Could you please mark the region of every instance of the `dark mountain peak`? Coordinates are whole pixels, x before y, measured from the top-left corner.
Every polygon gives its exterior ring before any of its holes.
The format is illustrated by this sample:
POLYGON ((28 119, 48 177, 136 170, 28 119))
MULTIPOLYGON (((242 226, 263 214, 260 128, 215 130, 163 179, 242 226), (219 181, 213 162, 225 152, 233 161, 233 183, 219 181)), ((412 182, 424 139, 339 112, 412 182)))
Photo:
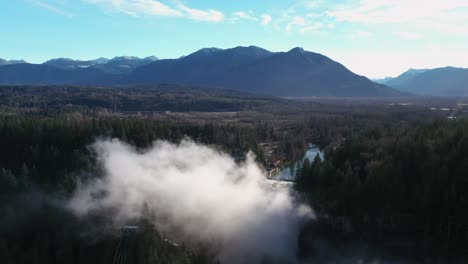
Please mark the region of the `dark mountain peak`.
POLYGON ((356 75, 340 64, 323 55, 307 51, 301 48, 295 48, 287 52, 272 52, 255 46, 238 47, 222 50, 214 48, 202 49, 185 57, 171 60, 161 60, 136 69, 121 82, 128 84, 153 84, 162 83, 187 84, 228 88, 272 95, 289 96, 396 96, 401 94, 388 87, 374 83, 364 77, 356 75))
POLYGON ((134 56, 117 56, 107 61, 106 63, 132 63, 143 64, 151 62, 158 60, 158 58, 154 56, 150 56, 143 58, 138 57, 134 56))
POLYGON ((9 60, 1 59, 0 57, 0 66, 9 65, 16 64, 20 64, 27 63, 26 61, 22 60, 9 60))
POLYGON ((139 57, 131 56, 117 56, 113 58, 108 62, 116 62, 127 61, 131 61, 140 60, 140 58, 139 57))
POLYGON ((100 57, 100 58, 92 60, 90 61, 96 64, 104 64, 110 61, 109 60, 109 59, 102 57, 100 57))
MULTIPOLYGON (((451 71, 463 71, 467 69, 463 68, 455 67, 451 66, 447 66, 445 67, 439 68, 440 70, 451 71)), ((436 68, 435 70, 437 70, 436 68)))
POLYGON ((143 59, 143 60, 148 61, 156 61, 160 59, 154 56, 149 56, 144 58, 143 59))
POLYGON ((149 64, 158 60, 158 58, 151 56, 145 58, 141 58, 134 56, 118 56, 109 60, 105 63, 97 64, 93 65, 93 67, 101 70, 107 73, 116 74, 128 73, 132 71, 138 67, 149 64))
POLYGON ((419 69, 411 68, 409 69, 405 72, 402 74, 418 74, 429 70, 427 69, 419 69))
POLYGON ((393 77, 389 76, 381 78, 372 78, 371 80, 377 83, 384 84, 385 84, 389 81, 393 79, 393 77))
POLYGON ((380 96, 399 95, 399 93, 383 85, 379 85, 353 73, 340 64, 321 54, 310 52, 298 47, 286 52, 273 52, 254 46, 239 46, 230 49, 208 48, 201 49, 185 57, 174 59, 159 60, 155 57, 142 58, 127 56, 119 56, 110 60, 102 59, 100 65, 96 61, 77 61, 66 59, 51 60, 48 64, 52 62, 62 62, 62 66, 50 65, 18 65, 3 66, 0 70, 0 83, 45 84, 117 84, 121 85, 130 84, 186 84, 210 87, 220 87, 279 96, 380 96))
POLYGON ((81 65, 85 65, 89 66, 99 64, 104 64, 110 61, 109 60, 109 59, 101 57, 100 58, 92 60, 77 60, 69 58, 59 58, 51 59, 45 62, 44 63, 44 64, 49 65, 53 65, 57 66, 62 65, 76 65, 74 66, 81 65))
POLYGON ((8 62, 11 64, 21 64, 28 63, 24 60, 9 60, 8 62))
POLYGON ((201 53, 210 54, 216 53, 223 50, 223 49, 218 48, 214 47, 210 47, 212 48, 203 48, 197 51, 196 54, 197 52, 201 53))
POLYGON ((417 94, 432 95, 437 95, 464 96, 468 95, 468 69, 459 68, 450 66, 432 69, 410 69, 397 77, 387 82, 385 84, 403 91, 417 94))
MULTIPOLYGON (((262 48, 254 45, 251 45, 246 48, 261 50, 266 50, 262 48)), ((241 47, 243 46, 238 46, 241 47)))
POLYGON ((406 72, 409 73, 422 73, 427 71, 431 69, 417 69, 411 68, 406 72))
POLYGON ((203 48, 197 51, 186 56, 180 57, 182 58, 186 58, 190 59, 208 57, 206 56, 210 56, 224 50, 218 48, 212 47, 210 48, 203 48))
POLYGON ((55 59, 51 59, 45 62, 44 63, 44 64, 48 64, 63 63, 75 62, 77 61, 69 58, 53 58, 55 59))
POLYGON ((52 59, 45 62, 42 64, 45 65, 52 66, 60 68, 65 69, 71 70, 81 68, 86 68, 96 64, 92 61, 88 61, 76 60, 68 58, 55 58, 57 59, 52 59))
POLYGON ((323 65, 333 65, 339 67, 344 67, 344 66, 319 53, 311 52, 304 49, 300 47, 296 47, 287 52, 280 53, 276 56, 282 57, 283 63, 294 65, 303 65, 301 66, 310 65, 308 66, 316 65, 314 66, 323 65))
POLYGON ((411 68, 406 71, 398 76, 385 81, 385 84, 390 86, 393 87, 398 87, 411 80, 415 78, 421 74, 429 70, 427 69, 417 69, 411 68))
POLYGON ((185 57, 180 58, 186 63, 195 63, 208 64, 212 65, 215 64, 219 66, 231 67, 238 66, 243 64, 252 62, 252 61, 270 56, 272 53, 269 51, 253 46, 246 47, 242 46, 232 48, 228 49, 208 48, 201 49, 185 57))
POLYGON ((303 54, 307 52, 301 47, 296 47, 294 48, 289 51, 288 52, 288 53, 295 54, 303 54))
POLYGON ((328 62, 332 61, 332 60, 325 56, 319 53, 308 51, 301 47, 296 47, 285 53, 284 54, 289 57, 294 57, 303 59, 308 61, 317 63, 318 62, 328 62))
POLYGON ((237 46, 237 47, 229 49, 224 50, 225 53, 234 53, 242 55, 262 56, 267 56, 272 54, 273 53, 265 49, 255 46, 251 46, 245 47, 247 46, 237 46))
POLYGON ((235 51, 238 50, 258 50, 267 51, 264 49, 256 46, 250 45, 252 46, 239 46, 232 48, 226 50, 230 50, 235 51))

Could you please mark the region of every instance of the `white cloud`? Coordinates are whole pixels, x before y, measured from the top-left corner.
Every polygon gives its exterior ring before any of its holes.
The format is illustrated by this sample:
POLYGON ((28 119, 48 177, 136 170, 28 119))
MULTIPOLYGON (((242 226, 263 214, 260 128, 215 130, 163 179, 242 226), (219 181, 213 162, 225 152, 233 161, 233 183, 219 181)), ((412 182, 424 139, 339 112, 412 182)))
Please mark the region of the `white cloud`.
POLYGON ((33 3, 40 7, 63 16, 69 17, 73 17, 74 15, 71 13, 62 9, 63 8, 58 7, 55 5, 47 1, 37 0, 33 0, 33 3))
POLYGON ((222 21, 224 18, 224 14, 219 11, 211 9, 207 10, 202 10, 189 7, 181 3, 173 7, 156 0, 83 0, 86 2, 98 5, 109 10, 118 12, 134 16, 148 15, 152 16, 171 17, 184 17, 193 20, 201 21, 218 22, 222 21))
POLYGON ((358 31, 350 35, 350 38, 353 39, 364 38, 368 38, 373 37, 373 33, 365 31, 358 31))
POLYGON ((468 32, 468 1, 464 0, 445 0, 443 1, 437 0, 361 0, 353 4, 345 6, 336 7, 326 12, 328 16, 334 18, 339 21, 368 24, 405 24, 417 27, 431 29, 436 29, 440 31, 452 33, 455 32, 468 32))
POLYGON ((300 29, 300 33, 305 33, 309 31, 316 31, 320 30, 323 26, 323 24, 319 22, 315 23, 315 24, 303 27, 300 29))
POLYGON ((415 33, 409 32, 402 31, 398 32, 393 32, 392 34, 401 38, 410 40, 419 39, 420 37, 420 35, 415 33))
POLYGON ((90 3, 99 5, 103 7, 114 11, 123 13, 134 16, 147 15, 159 16, 172 17, 178 17, 183 16, 181 12, 173 8, 158 1, 152 0, 84 0, 90 3))
POLYGON ((319 7, 322 2, 323 1, 303 1, 299 3, 301 3, 301 5, 302 5, 306 8, 310 9, 314 9, 318 7, 319 7))
POLYGON ((362 37, 371 37, 374 35, 370 32, 364 31, 358 31, 356 34, 357 36, 362 37))
POLYGON ((262 25, 266 26, 271 23, 271 22, 273 19, 270 15, 264 14, 262 16, 262 25))
POLYGON ((261 24, 265 26, 271 23, 272 19, 272 17, 271 16, 267 14, 263 14, 261 17, 262 19, 261 24))
POLYGON ((309 13, 308 12, 307 17, 316 19, 317 18, 321 17, 324 15, 320 13, 309 13))
POLYGON ((287 32, 291 32, 293 26, 305 26, 306 24, 306 22, 304 18, 300 16, 294 16, 291 21, 287 24, 286 29, 287 32))
POLYGON ((202 10, 188 7, 183 4, 179 4, 177 7, 188 15, 188 17, 194 20, 203 21, 215 22, 219 22, 223 20, 225 15, 221 12, 216 10, 211 9, 207 10, 202 10))
MULTIPOLYGON (((285 30, 288 32, 293 32, 295 27, 298 28, 298 32, 303 33, 309 31, 317 31, 317 22, 322 25, 318 27, 325 28, 327 25, 335 22, 335 19, 330 17, 325 13, 324 8, 332 5, 334 5, 322 0, 313 1, 309 0, 298 0, 288 7, 281 10, 276 16, 273 24, 275 29, 280 30, 285 30)), ((334 27, 334 24, 330 28, 334 27)))
POLYGON ((254 15, 253 11, 243 12, 245 11, 238 11, 233 13, 230 19, 231 21, 244 20, 258 21, 258 18, 254 16, 254 15))

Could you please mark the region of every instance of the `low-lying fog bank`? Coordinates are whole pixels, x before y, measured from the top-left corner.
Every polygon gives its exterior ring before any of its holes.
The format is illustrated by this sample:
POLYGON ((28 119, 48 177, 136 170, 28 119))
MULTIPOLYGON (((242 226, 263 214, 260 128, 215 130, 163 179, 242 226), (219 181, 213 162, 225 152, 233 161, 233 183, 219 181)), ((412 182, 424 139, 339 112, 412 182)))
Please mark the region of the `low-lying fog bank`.
POLYGON ((244 163, 238 164, 228 155, 187 140, 174 144, 164 141, 158 141, 149 149, 142 151, 117 140, 97 141, 93 146, 104 172, 104 177, 81 185, 69 204, 75 213, 82 216, 105 209, 114 208, 114 224, 119 225, 140 218, 145 214, 159 230, 187 243, 205 244, 219 249, 219 257, 222 263, 240 263, 248 259, 250 263, 261 260, 266 257, 294 261, 297 250, 297 238, 301 223, 313 217, 313 212, 309 207, 296 201, 287 188, 272 188, 259 166, 255 163, 253 155, 249 155, 244 163))

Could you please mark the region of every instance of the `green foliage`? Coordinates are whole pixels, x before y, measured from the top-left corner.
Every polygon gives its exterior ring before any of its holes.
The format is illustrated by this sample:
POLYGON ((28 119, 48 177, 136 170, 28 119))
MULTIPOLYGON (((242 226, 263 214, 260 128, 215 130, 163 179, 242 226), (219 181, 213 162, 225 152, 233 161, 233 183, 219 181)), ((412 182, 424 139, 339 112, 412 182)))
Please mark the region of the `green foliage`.
POLYGON ((138 147, 145 148, 150 146, 155 140, 162 139, 177 142, 185 137, 189 137, 201 143, 218 145, 229 152, 254 150, 259 158, 263 158, 261 151, 256 145, 259 140, 265 140, 258 134, 267 134, 261 130, 269 128, 244 125, 230 125, 179 123, 175 123, 138 119, 97 119, 71 120, 59 117, 51 118, 16 116, 0 117, 0 168, 4 168, 0 180, 5 181, 4 188, 16 188, 17 182, 24 184, 28 182, 44 187, 52 191, 57 191, 57 186, 67 192, 73 190, 78 174, 95 171, 94 158, 88 147, 99 138, 118 138, 138 147))
POLYGON ((46 113, 51 112, 91 111, 98 109, 114 112, 145 112, 166 111, 189 112, 194 111, 209 112, 246 110, 281 101, 280 99, 269 97, 253 95, 248 93, 230 90, 186 87, 174 85, 152 85, 154 86, 134 87, 91 87, 69 86, 0 86, 0 105, 12 109, 21 109, 46 113))
POLYGON ((444 250, 466 249, 468 245, 468 215, 466 210, 468 203, 468 121, 464 121, 440 121, 425 125, 420 125, 408 128, 387 128, 373 129, 344 140, 338 145, 328 149, 325 160, 315 159, 311 166, 306 162, 297 177, 296 188, 305 193, 316 211, 330 222, 340 218, 350 223, 354 234, 375 239, 398 239, 414 241, 421 241, 421 245, 444 250))
MULTIPOLYGON (((119 242, 119 230, 107 226, 101 223, 111 221, 104 216, 95 216, 89 219, 78 219, 67 210, 59 206, 60 201, 57 197, 52 198, 41 193, 29 193, 10 197, 8 205, 0 207, 1 216, 0 221, 0 256, 3 263, 11 264, 44 263, 74 263, 78 264, 93 263, 112 263, 113 258, 119 242)), ((138 222, 140 229, 127 243, 125 248, 127 263, 149 264, 154 263, 166 263, 181 264, 202 263, 206 264, 215 263, 215 259, 206 251, 199 250, 195 253, 182 246, 176 246, 168 241, 154 229, 152 225, 145 221, 138 222), (204 262, 200 262, 199 258, 203 258, 204 262)))
MULTIPOLYGON (((101 172, 89 147, 98 138, 118 138, 138 147, 149 148, 154 140, 163 139, 176 142, 186 137, 192 138, 198 142, 216 145, 229 152, 245 152, 251 149, 260 152, 258 156, 262 158, 261 151, 257 146, 257 140, 262 140, 261 135, 266 135, 263 126, 255 127, 250 125, 175 123, 138 119, 69 119, 58 117, 7 116, 0 118, 0 183, 0 259, 5 263, 111 263, 116 244, 117 238, 106 233, 90 236, 85 235, 103 227, 104 219, 94 219, 88 222, 78 219, 68 211, 63 209, 61 205, 75 188, 77 178, 98 177, 101 172)), ((133 251, 135 263, 216 263, 211 254, 202 250, 191 251, 183 247, 177 247, 168 242, 150 225, 146 224, 144 230, 140 235, 133 251)))
MULTIPOLYGON (((415 230, 413 222, 403 222, 409 219, 424 220, 428 231, 422 232, 427 241, 434 241, 449 231, 451 241, 467 233, 457 225, 466 198, 461 192, 465 183, 461 176, 468 168, 459 165, 466 163, 465 128, 457 128, 458 123, 438 123, 417 128, 401 128, 416 120, 426 121, 434 118, 434 113, 416 108, 402 110, 393 108, 369 106, 365 109, 352 105, 292 102, 277 104, 277 99, 268 99, 266 105, 264 99, 249 97, 248 102, 236 95, 217 94, 213 91, 200 90, 193 100, 195 92, 182 89, 152 90, 123 88, 51 87, 2 87, 0 91, 0 108, 7 111, 0 115, 0 257, 5 263, 70 263, 109 263, 117 241, 115 237, 104 235, 92 241, 86 236, 102 219, 84 223, 53 204, 66 198, 74 190, 78 178, 97 177, 103 172, 96 165, 94 154, 87 147, 100 138, 117 138, 143 149, 151 146, 153 141, 160 139, 176 142, 187 136, 200 143, 211 145, 242 159, 242 154, 249 150, 254 151, 258 161, 264 164, 281 160, 287 163, 301 158, 309 142, 323 146, 340 141, 342 146, 328 151, 326 160, 306 161, 299 171, 296 187, 307 195, 317 211, 334 219, 351 219, 355 231, 376 235, 392 233, 400 235, 410 229, 412 237, 421 237, 419 226, 415 230), (152 116, 152 111, 167 110, 187 111, 192 109, 218 111, 237 109, 249 109, 263 104, 262 110, 223 115, 213 114, 201 115, 186 113, 171 115, 160 119, 152 116), (433 173, 429 182, 421 184, 422 169, 433 173), (147 118, 130 118, 134 111, 149 111, 147 118), (43 198, 53 196, 53 203, 30 196, 37 192, 43 194, 43 198), (381 222, 394 221, 399 226, 390 230, 381 222), (214 106, 201 101, 208 97, 209 103, 218 100, 224 103, 214 106), (434 203, 439 206, 432 209, 432 219, 424 209, 431 208, 434 203), (360 131, 373 127, 381 127, 362 135, 360 131), (417 216, 406 217, 414 208, 418 208, 417 216), (434 225, 442 231, 431 234, 434 225), (458 203, 456 208, 449 208, 448 203, 458 203), (450 219, 442 216, 457 211, 450 219), (266 143, 267 149, 258 143, 266 143), (430 200, 430 192, 436 192, 430 200)), ((167 244, 157 230, 145 228, 135 249, 141 257, 137 263, 214 263, 213 255, 204 250, 192 250, 167 244)))

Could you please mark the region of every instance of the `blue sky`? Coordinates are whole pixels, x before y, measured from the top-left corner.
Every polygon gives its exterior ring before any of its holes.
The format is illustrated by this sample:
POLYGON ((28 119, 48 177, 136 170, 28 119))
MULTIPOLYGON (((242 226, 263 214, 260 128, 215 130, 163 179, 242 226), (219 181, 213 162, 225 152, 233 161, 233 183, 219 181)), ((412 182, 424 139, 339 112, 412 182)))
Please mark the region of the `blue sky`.
POLYGON ((85 59, 131 55, 143 57, 152 55, 162 58, 172 58, 182 56, 204 47, 228 48, 238 46, 256 45, 273 51, 286 51, 297 46, 326 55, 342 63, 355 72, 370 77, 394 76, 410 68, 429 68, 447 66, 468 67, 468 0, 339 0, 335 1, 315 0, 305 1, 275 0, 35 0, 2 1, 0 5, 0 58, 11 59, 24 59, 30 62, 39 63, 51 58, 62 57, 85 59))

